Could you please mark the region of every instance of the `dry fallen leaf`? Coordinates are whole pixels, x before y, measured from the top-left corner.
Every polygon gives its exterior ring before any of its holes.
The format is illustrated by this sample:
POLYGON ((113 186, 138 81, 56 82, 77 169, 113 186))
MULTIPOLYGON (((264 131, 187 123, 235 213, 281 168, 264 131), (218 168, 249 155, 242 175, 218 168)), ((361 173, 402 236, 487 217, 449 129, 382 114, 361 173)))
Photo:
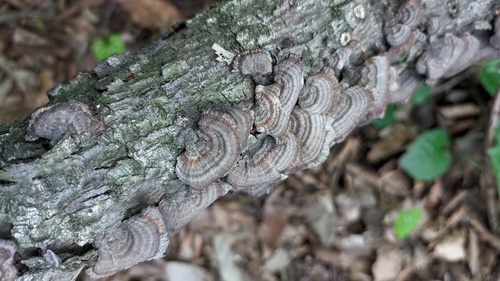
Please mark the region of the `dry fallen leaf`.
POLYGON ((464 234, 460 231, 455 231, 450 234, 444 237, 445 238, 437 243, 434 249, 433 256, 444 260, 450 262, 458 262, 464 260, 466 255, 465 246, 465 239, 464 234))
POLYGON ((132 20, 144 28, 158 28, 162 30, 166 30, 176 21, 180 20, 182 16, 178 9, 168 1, 160 0, 145 0, 141 1, 131 0, 118 0, 124 9, 128 11, 131 16, 132 20))
POLYGON ((185 280, 194 281, 210 281, 215 279, 210 275, 207 271, 200 267, 189 263, 171 261, 165 263, 165 275, 169 281, 187 281, 185 280))
POLYGON ((373 281, 393 281, 398 276, 402 269, 405 254, 402 250, 395 248, 379 248, 377 251, 377 258, 375 262, 372 267, 373 281))

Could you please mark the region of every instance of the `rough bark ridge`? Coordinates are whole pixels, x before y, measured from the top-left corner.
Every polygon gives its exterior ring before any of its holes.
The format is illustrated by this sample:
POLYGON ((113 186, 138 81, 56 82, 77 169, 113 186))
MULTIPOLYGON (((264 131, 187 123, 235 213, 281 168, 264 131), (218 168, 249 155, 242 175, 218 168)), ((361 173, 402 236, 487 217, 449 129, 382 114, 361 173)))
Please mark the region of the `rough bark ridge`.
MULTIPOLYGON (((398 42, 398 30, 405 34, 404 28, 388 24, 404 1, 285 1, 247 0, 224 3, 188 22, 186 27, 155 42, 138 53, 114 56, 99 64, 89 73, 82 73, 67 83, 57 86, 48 93, 52 103, 78 101, 85 105, 104 122, 105 128, 103 132, 67 135, 58 141, 51 140, 53 147, 47 140, 25 141, 29 115, 0 127, 0 238, 15 238, 22 261, 30 269, 17 277, 21 280, 70 280, 98 254, 90 245, 104 236, 105 229, 117 229, 123 220, 132 217, 148 206, 154 206, 163 198, 189 212, 190 192, 183 192, 186 187, 175 175, 175 162, 183 147, 182 130, 196 126, 201 110, 208 107, 224 108, 233 105, 249 106, 254 100, 254 82, 249 77, 233 72, 226 62, 219 62, 211 48, 214 43, 234 54, 261 46, 269 51, 277 62, 283 61, 289 53, 301 56, 305 66, 304 72, 311 75, 318 72, 334 51, 351 42, 357 42, 350 60, 345 67, 360 65, 369 58, 379 54, 390 52, 391 63, 400 74, 406 68, 425 73, 430 82, 444 75, 434 70, 432 55, 415 66, 417 59, 426 51, 453 41, 450 34, 460 37, 467 32, 477 33, 483 45, 493 32, 492 23, 498 8, 493 0, 477 1, 468 0, 423 1, 426 20, 417 25, 433 36, 405 35, 411 41, 398 42), (43 256, 47 252, 56 254, 63 261, 60 265, 43 256), (395 38, 386 36, 393 26, 395 38)), ((360 77, 346 71, 343 75, 351 81, 360 77)), ((449 55, 441 48, 444 55, 453 57, 456 52, 449 51, 449 55)), ((497 51, 484 57, 499 56, 497 51)), ((75 129, 69 125, 68 133, 75 129)))

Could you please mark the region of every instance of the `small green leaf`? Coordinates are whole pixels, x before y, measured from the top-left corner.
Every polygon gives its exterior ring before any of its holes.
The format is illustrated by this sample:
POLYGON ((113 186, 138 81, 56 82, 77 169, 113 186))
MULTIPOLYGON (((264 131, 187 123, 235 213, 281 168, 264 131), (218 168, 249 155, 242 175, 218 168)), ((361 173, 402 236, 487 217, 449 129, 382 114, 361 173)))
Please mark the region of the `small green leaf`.
POLYGON ((101 61, 110 56, 117 53, 123 53, 125 50, 125 46, 123 41, 118 34, 111 34, 106 38, 102 38, 94 40, 91 48, 94 55, 97 60, 101 61))
POLYGON ((399 165, 413 178, 421 180, 431 180, 443 174, 449 166, 451 159, 450 153, 446 148, 449 142, 446 132, 442 129, 435 129, 426 132, 417 137, 404 154, 399 158, 399 165))
POLYGON ((420 105, 426 102, 430 94, 431 88, 431 86, 430 86, 426 84, 420 86, 415 90, 410 99, 411 103, 415 105, 420 105))
POLYGON ((45 29, 45 23, 40 18, 34 17, 35 18, 31 18, 31 22, 35 28, 39 30, 40 31, 44 31, 45 29))
POLYGON ((497 144, 496 146, 488 148, 487 153, 490 159, 492 167, 496 177, 498 194, 500 195, 500 145, 497 144))
POLYGON ((480 81, 483 87, 489 94, 493 96, 496 94, 499 82, 500 82, 500 73, 490 72, 485 72, 481 71, 479 74, 480 81))
POLYGON ((395 104, 389 104, 386 109, 384 115, 385 116, 381 119, 376 119, 372 121, 372 125, 380 129, 385 127, 393 123, 394 123, 395 118, 394 117, 394 112, 397 107, 397 105, 395 104))
POLYGON ((481 69, 479 72, 479 76, 481 84, 490 95, 495 95, 497 91, 500 80, 500 59, 496 59, 487 61, 481 63, 481 69))
POLYGON ((415 228, 418 224, 422 216, 422 209, 419 207, 413 207, 413 208, 402 210, 399 214, 394 224, 393 228, 396 235, 401 240, 406 238, 415 228))

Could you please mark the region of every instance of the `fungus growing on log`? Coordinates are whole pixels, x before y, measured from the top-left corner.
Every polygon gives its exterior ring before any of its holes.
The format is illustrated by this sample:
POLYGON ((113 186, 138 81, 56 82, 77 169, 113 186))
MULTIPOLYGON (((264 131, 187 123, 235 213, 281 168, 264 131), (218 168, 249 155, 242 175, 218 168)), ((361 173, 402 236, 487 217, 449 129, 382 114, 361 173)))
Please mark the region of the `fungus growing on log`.
POLYGON ((416 63, 416 69, 419 74, 428 76, 426 82, 429 84, 435 83, 439 78, 448 78, 453 76, 479 61, 500 55, 500 52, 491 47, 481 43, 480 39, 468 33, 465 34, 460 38, 450 33, 446 33, 441 44, 436 44, 429 50, 422 54, 416 63))
POLYGON ((481 46, 481 42, 474 36, 466 32, 460 39, 462 40, 464 46, 462 52, 449 67, 442 77, 445 78, 449 78, 459 73, 469 67, 473 64, 477 62, 478 58, 477 59, 478 52, 481 46))
POLYGON ((280 98, 282 109, 288 117, 295 105, 297 101, 300 92, 302 88, 304 83, 302 71, 303 71, 304 65, 302 61, 298 56, 294 54, 290 54, 287 59, 276 65, 274 69, 275 81, 280 83, 281 87, 280 94, 280 98))
POLYGON ((276 148, 272 152, 271 159, 273 167, 280 172, 284 174, 288 174, 290 170, 297 166, 300 160, 300 146, 295 135, 290 132, 287 136, 285 141, 279 144, 276 144, 276 148))
MULTIPOLYGON (((201 188, 208 185, 225 174, 231 166, 235 164, 242 149, 244 149, 242 141, 248 137, 250 128, 244 128, 245 124, 237 124, 237 120, 233 117, 239 109, 240 122, 246 118, 251 118, 249 114, 244 113, 242 109, 233 108, 230 113, 213 109, 205 109, 201 114, 199 122, 198 141, 188 144, 184 153, 179 156, 176 166, 176 175, 185 183, 196 188, 201 188)), ((248 120, 242 123, 251 123, 248 120)))
POLYGON ((424 78, 417 74, 415 70, 409 70, 407 69, 397 76, 395 83, 396 87, 393 91, 392 89, 389 98, 389 103, 397 103, 405 101, 411 96, 418 87, 424 83, 424 78))
POLYGON ((348 65, 350 57, 352 53, 352 48, 349 46, 345 47, 343 47, 336 50, 331 56, 328 60, 328 62, 329 66, 334 67, 336 71, 340 72, 344 67, 344 66, 348 65))
POLYGON ((408 0, 399 8, 394 19, 385 22, 384 32, 388 43, 391 47, 390 53, 398 53, 407 50, 416 42, 417 36, 415 31, 417 26, 424 20, 423 6, 420 0, 408 0))
POLYGON ((56 267, 60 266, 61 262, 61 260, 52 250, 48 249, 47 249, 43 255, 43 257, 47 263, 54 267, 56 267))
POLYGON ((325 145, 330 143, 327 139, 327 118, 325 115, 315 114, 311 114, 306 111, 299 108, 295 108, 291 116, 291 132, 296 136, 298 141, 300 144, 300 161, 297 167, 299 170, 315 166, 317 165, 318 161, 323 162, 327 157, 329 149, 324 149, 325 145))
POLYGON ((417 71, 421 74, 427 74, 428 79, 428 83, 433 83, 437 80, 441 78, 452 65, 462 52, 464 45, 463 41, 458 38, 450 33, 446 33, 441 45, 435 45, 434 48, 428 51, 421 56, 417 62, 417 71))
POLYGON ((67 134, 72 135, 80 134, 85 132, 96 133, 104 130, 104 123, 99 119, 93 116, 88 106, 82 102, 74 101, 67 102, 43 107, 37 110, 32 114, 25 137, 26 141, 34 141, 40 138, 42 138, 50 140, 51 145, 54 145, 67 134))
POLYGON ((264 49, 254 49, 239 53, 234 59, 233 64, 233 69, 242 73, 243 74, 260 75, 264 75, 272 72, 272 59, 270 53, 264 49))
POLYGON ((96 245, 98 249, 98 259, 95 265, 86 272, 93 278, 105 277, 144 261, 163 257, 168 247, 169 239, 167 228, 162 218, 160 211, 155 207, 147 207, 140 215, 134 216, 123 222, 118 226, 107 231, 101 239, 96 240, 96 245))
POLYGON ((396 14, 396 18, 398 22, 407 26, 412 29, 416 28, 419 24, 423 22, 424 18, 424 13, 423 6, 420 0, 407 0, 398 10, 396 14))
POLYGON ((395 24, 387 25, 384 29, 387 42, 391 45, 391 52, 400 52, 409 49, 415 42, 417 37, 415 33, 409 26, 402 24, 397 23, 395 24))
POLYGON ((229 173, 226 180, 231 185, 237 190, 245 187, 249 187, 274 182, 282 179, 280 174, 273 166, 271 157, 273 152, 276 148, 276 142, 269 137, 258 143, 260 145, 249 152, 248 159, 242 161, 235 166, 229 173))
POLYGON ((0 239, 0 280, 9 281, 14 281, 16 277, 17 273, 17 269, 14 265, 14 255, 17 250, 17 246, 13 241, 9 240, 0 239))
POLYGON ((287 136, 289 126, 288 125, 288 118, 282 108, 279 96, 280 95, 281 83, 277 82, 268 86, 258 85, 255 90, 255 126, 258 132, 264 132, 280 140, 287 136))
POLYGON ((160 211, 167 230, 170 235, 174 235, 184 226, 203 210, 212 204, 218 198, 226 194, 229 189, 229 185, 219 180, 216 181, 201 189, 194 189, 187 186, 183 189, 179 189, 177 196, 165 196, 160 202, 158 207, 160 211))
POLYGON ((362 70, 362 83, 373 92, 373 103, 368 112, 365 119, 366 120, 361 123, 364 124, 376 118, 382 118, 385 111, 385 108, 388 102, 388 96, 390 92, 391 75, 390 74, 390 62, 386 56, 376 56, 369 59, 362 70))
POLYGON ((339 143, 357 126, 360 120, 365 117, 365 115, 373 104, 373 94, 368 90, 361 86, 354 86, 343 91, 340 97, 338 109, 333 118, 331 125, 335 136, 333 140, 334 143, 339 143))
POLYGON ((307 78, 306 82, 299 97, 298 103, 301 108, 311 113, 332 115, 334 114, 338 104, 339 95, 338 82, 332 69, 328 67, 324 67, 318 74, 307 78))

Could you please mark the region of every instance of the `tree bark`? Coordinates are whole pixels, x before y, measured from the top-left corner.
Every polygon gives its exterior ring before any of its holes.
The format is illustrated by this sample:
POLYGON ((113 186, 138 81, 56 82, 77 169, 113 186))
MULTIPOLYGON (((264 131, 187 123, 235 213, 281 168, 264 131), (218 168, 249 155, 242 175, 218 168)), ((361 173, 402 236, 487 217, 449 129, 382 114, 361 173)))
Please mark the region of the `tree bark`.
MULTIPOLYGON (((97 252, 91 245, 100 234, 148 206, 157 205, 162 196, 176 196, 176 191, 186 186, 175 176, 176 157, 183 151, 179 133, 183 128, 196 126, 201 109, 211 106, 223 107, 239 104, 248 106, 253 102, 255 85, 251 78, 232 71, 227 62, 217 60, 211 45, 216 44, 234 54, 259 47, 269 50, 278 63, 291 52, 301 56, 306 67, 305 73, 317 73, 329 55, 350 41, 357 41, 353 64, 360 64, 369 57, 386 52, 389 48, 384 35, 384 23, 392 17, 403 1, 373 1, 311 0, 289 1, 246 0, 224 2, 189 21, 177 30, 166 35, 138 52, 112 56, 87 73, 82 73, 68 82, 57 86, 48 93, 52 104, 78 100, 87 105, 96 116, 104 122, 105 130, 94 134, 68 135, 52 145, 46 140, 26 141, 25 136, 30 116, 25 116, 8 124, 0 125, 0 238, 9 238, 17 240, 22 261, 30 267, 28 271, 18 274, 18 280, 37 280, 42 277, 57 280, 70 280, 75 278, 80 269, 96 258, 97 252), (40 259, 40 253, 32 249, 51 250, 63 259, 61 266, 54 267, 40 259)), ((479 30, 490 26, 498 8, 493 0, 463 0, 437 1, 425 0, 424 4, 426 17, 438 20, 441 27, 434 36, 439 38, 449 31, 458 35, 468 32, 492 32, 479 30)), ((392 63, 399 71, 415 67, 415 61, 421 53, 442 41, 418 38, 411 48, 392 57, 392 63)))

